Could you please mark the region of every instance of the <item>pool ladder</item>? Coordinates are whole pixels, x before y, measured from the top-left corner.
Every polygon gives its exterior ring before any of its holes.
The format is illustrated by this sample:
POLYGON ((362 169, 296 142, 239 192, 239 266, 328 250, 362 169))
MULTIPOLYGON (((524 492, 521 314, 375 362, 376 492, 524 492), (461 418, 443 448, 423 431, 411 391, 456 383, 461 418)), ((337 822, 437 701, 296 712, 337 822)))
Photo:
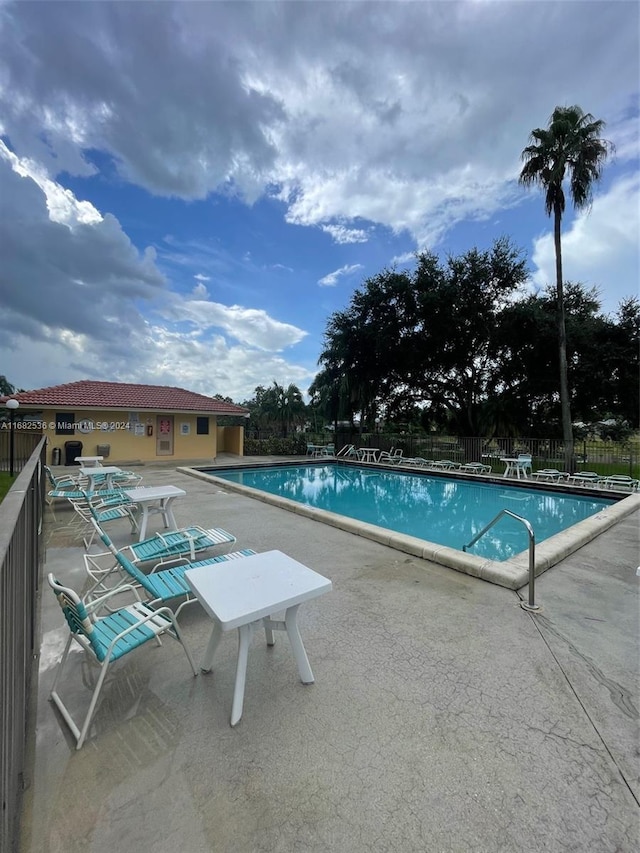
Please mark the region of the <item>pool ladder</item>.
POLYGON ((490 529, 505 515, 510 517, 518 521, 524 525, 527 531, 529 540, 529 572, 528 595, 528 602, 521 601, 520 606, 524 609, 530 611, 536 611, 540 609, 539 605, 535 604, 535 535, 532 527, 528 520, 514 513, 507 509, 503 509, 500 513, 479 532, 470 542, 463 546, 464 553, 471 547, 490 529))

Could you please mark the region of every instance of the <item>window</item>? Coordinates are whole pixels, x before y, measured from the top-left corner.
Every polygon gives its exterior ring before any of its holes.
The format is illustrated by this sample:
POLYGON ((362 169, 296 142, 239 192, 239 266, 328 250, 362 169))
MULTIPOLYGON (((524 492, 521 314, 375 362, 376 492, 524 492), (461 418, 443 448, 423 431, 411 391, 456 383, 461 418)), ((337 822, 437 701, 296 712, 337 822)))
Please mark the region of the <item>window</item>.
POLYGON ((196 434, 201 435, 209 435, 209 417, 197 417, 197 423, 196 434))
POLYGON ((55 417, 56 429, 56 435, 74 435, 75 433, 74 425, 75 421, 75 415, 72 413, 56 413, 55 417))

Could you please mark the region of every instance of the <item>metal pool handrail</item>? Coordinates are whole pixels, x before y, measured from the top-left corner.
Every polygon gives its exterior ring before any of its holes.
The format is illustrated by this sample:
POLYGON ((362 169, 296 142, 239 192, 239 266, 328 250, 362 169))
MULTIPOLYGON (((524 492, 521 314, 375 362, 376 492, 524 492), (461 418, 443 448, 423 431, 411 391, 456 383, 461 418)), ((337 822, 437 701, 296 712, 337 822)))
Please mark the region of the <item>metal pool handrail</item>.
POLYGON ((470 542, 463 546, 463 553, 472 546, 491 528, 505 515, 506 515, 522 523, 525 527, 527 531, 529 539, 529 582, 528 603, 521 601, 521 607, 526 610, 531 611, 540 610, 539 605, 535 604, 535 534, 529 521, 507 509, 502 509, 499 514, 479 532, 470 542))

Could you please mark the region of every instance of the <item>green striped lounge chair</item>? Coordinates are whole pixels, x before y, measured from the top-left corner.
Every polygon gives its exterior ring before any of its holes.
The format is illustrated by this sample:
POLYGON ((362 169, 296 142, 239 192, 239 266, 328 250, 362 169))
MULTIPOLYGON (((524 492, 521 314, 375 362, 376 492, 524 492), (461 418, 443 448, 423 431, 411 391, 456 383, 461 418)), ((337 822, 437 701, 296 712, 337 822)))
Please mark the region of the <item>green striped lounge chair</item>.
MULTIPOLYGON (((198 673, 190 651, 183 639, 176 617, 168 607, 152 609, 141 601, 136 593, 136 600, 130 605, 103 615, 98 612, 106 605, 107 599, 121 592, 121 588, 85 604, 72 589, 64 586, 50 573, 47 579, 64 614, 70 632, 54 680, 50 696, 75 738, 77 750, 81 748, 87 736, 109 665, 122 658, 152 640, 159 642, 159 636, 169 636, 181 643, 194 675, 198 673), (84 721, 78 726, 57 690, 71 646, 74 641, 84 650, 88 657, 99 665, 100 670, 84 721)), ((135 588, 129 588, 135 594, 135 588)))

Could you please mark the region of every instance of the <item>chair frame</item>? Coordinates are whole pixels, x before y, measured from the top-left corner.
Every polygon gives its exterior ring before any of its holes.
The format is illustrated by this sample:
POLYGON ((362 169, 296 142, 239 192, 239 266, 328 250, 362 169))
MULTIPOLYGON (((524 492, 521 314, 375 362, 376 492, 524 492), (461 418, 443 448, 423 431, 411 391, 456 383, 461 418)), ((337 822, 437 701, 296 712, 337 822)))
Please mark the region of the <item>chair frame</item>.
POLYGON ((152 609, 141 601, 134 586, 128 586, 137 599, 131 604, 103 616, 98 615, 99 609, 104 608, 111 597, 124 591, 123 586, 89 602, 83 602, 73 590, 64 586, 50 573, 47 580, 63 611, 69 630, 69 635, 54 680, 49 698, 57 707, 76 740, 76 749, 80 750, 85 741, 110 664, 111 664, 153 639, 161 646, 160 637, 167 635, 182 645, 194 675, 198 674, 192 655, 184 640, 175 615, 168 607, 152 609), (57 690, 74 639, 92 661, 100 666, 99 674, 84 721, 78 726, 57 690), (111 639, 107 647, 105 641, 111 639))

